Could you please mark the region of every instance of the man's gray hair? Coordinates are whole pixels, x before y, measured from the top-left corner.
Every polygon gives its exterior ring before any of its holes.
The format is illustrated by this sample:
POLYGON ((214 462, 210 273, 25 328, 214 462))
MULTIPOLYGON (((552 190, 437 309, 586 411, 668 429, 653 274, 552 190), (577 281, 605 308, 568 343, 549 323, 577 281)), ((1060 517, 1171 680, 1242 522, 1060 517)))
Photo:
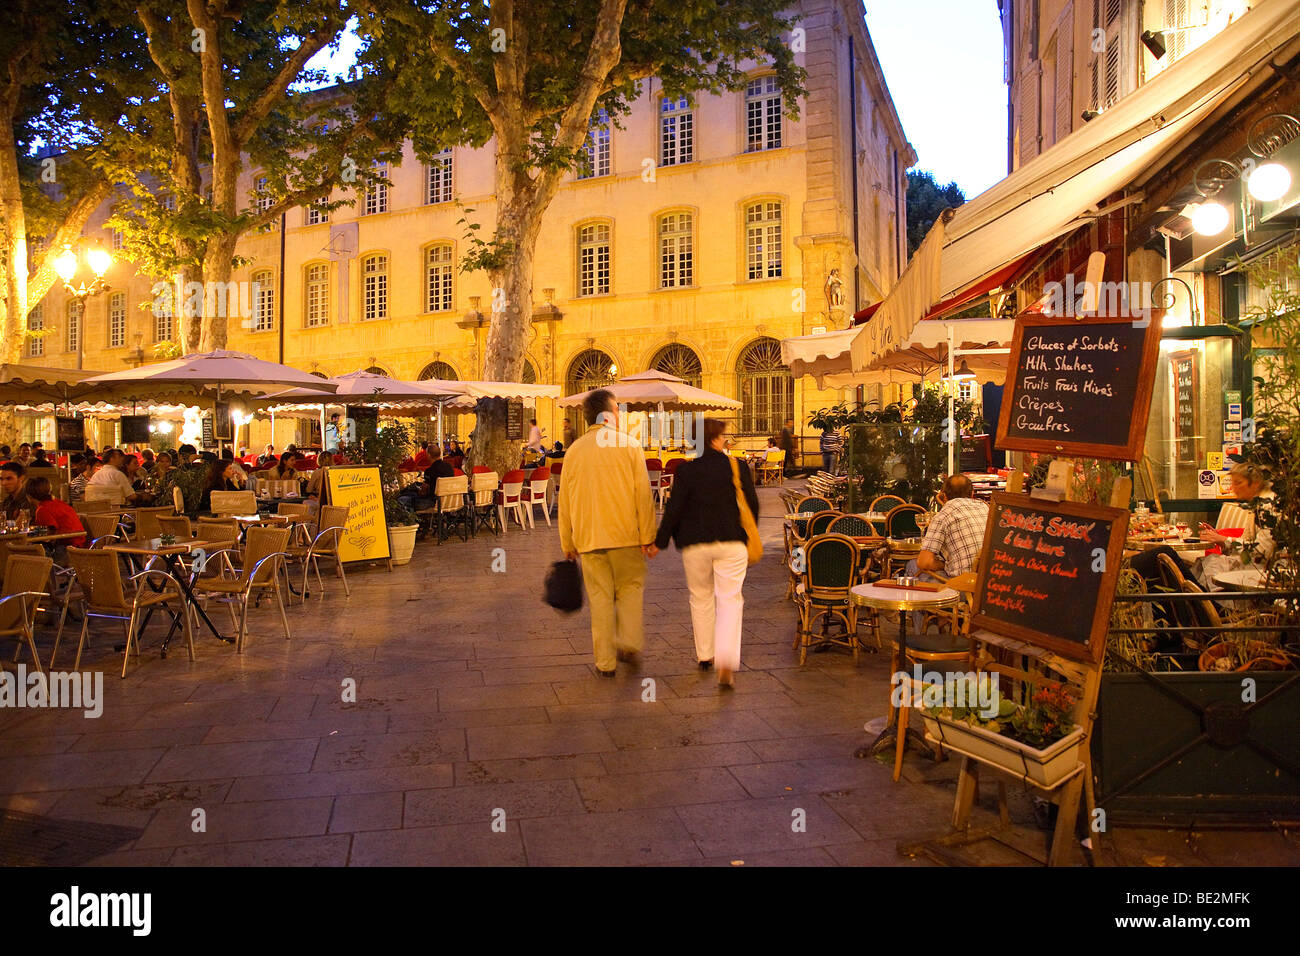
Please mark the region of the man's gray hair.
POLYGON ((588 426, 597 424, 601 414, 609 411, 616 405, 613 393, 605 389, 595 389, 583 400, 583 407, 584 417, 588 426))

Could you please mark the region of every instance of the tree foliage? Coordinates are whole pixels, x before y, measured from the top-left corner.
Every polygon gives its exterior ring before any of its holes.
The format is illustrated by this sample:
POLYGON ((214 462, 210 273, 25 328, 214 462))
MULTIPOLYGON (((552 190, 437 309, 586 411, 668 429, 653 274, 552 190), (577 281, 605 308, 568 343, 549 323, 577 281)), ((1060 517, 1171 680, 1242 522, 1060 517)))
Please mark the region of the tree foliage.
POLYGON ((958 185, 954 181, 941 187, 934 178, 933 174, 927 171, 908 171, 907 206, 907 232, 909 257, 920 245, 931 227, 945 209, 956 208, 965 203, 966 197, 958 185))

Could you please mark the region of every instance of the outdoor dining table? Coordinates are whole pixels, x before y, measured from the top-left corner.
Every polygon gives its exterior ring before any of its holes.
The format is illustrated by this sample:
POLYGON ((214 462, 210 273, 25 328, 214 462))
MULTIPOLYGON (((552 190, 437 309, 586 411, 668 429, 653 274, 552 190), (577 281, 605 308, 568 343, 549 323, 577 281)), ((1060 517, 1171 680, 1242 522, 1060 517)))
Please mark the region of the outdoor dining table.
MULTIPOLYGON (((194 594, 189 582, 189 576, 181 562, 181 557, 198 552, 215 552, 235 546, 235 541, 206 541, 194 540, 156 547, 140 544, 106 544, 105 549, 139 560, 143 563, 156 557, 162 560, 168 573, 177 581, 186 600, 194 609, 203 623, 218 640, 227 643, 234 642, 219 632, 194 594)), ((178 624, 174 619, 162 644, 162 655, 164 659, 170 641, 177 630, 178 624)), ((145 619, 145 625, 154 611, 150 607, 145 619)))
MULTIPOLYGON (((916 587, 906 588, 886 582, 858 585, 850 589, 850 600, 855 605, 882 611, 897 611, 899 616, 899 631, 891 666, 891 674, 897 673, 907 662, 907 620, 909 612, 920 610, 935 610, 955 607, 961 600, 960 592, 943 586, 938 590, 916 587)), ((897 745, 898 713, 891 703, 886 727, 871 744, 857 752, 858 757, 871 756, 897 745)), ((912 725, 907 728, 908 739, 919 742, 924 750, 930 751, 923 732, 918 726, 912 725)))

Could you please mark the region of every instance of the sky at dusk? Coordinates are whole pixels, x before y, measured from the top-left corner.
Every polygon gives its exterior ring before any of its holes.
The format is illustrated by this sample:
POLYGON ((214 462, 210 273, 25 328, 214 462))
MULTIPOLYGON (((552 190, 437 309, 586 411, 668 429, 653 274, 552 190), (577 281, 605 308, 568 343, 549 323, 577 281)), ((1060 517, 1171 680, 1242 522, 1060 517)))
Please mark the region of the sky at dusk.
MULTIPOLYGON (((865 0, 866 21, 905 133, 919 156, 916 169, 931 170, 942 186, 955 180, 970 199, 1007 175, 1007 90, 1002 78, 1002 39, 996 0, 865 0)), ((324 50, 308 64, 340 76, 353 64, 358 41, 350 30, 343 35, 338 50, 324 50)))

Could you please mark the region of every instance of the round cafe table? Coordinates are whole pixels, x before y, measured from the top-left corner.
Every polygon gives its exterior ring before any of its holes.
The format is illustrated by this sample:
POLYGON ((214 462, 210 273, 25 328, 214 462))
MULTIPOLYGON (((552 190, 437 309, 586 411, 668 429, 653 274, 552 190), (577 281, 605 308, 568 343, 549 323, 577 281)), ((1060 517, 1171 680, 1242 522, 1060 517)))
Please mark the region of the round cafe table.
MULTIPOLYGON (((897 673, 906 662, 907 652, 907 619, 910 612, 920 610, 935 610, 955 607, 962 597, 958 591, 945 587, 937 591, 883 587, 878 584, 862 584, 850 589, 850 601, 855 605, 882 611, 896 611, 899 616, 899 631, 892 661, 891 674, 897 673)), ((897 711, 891 706, 887 726, 870 745, 857 751, 855 756, 862 757, 871 756, 890 748, 899 748, 897 711)), ((922 748, 929 751, 922 730, 915 726, 908 726, 907 738, 919 743, 922 748)))

